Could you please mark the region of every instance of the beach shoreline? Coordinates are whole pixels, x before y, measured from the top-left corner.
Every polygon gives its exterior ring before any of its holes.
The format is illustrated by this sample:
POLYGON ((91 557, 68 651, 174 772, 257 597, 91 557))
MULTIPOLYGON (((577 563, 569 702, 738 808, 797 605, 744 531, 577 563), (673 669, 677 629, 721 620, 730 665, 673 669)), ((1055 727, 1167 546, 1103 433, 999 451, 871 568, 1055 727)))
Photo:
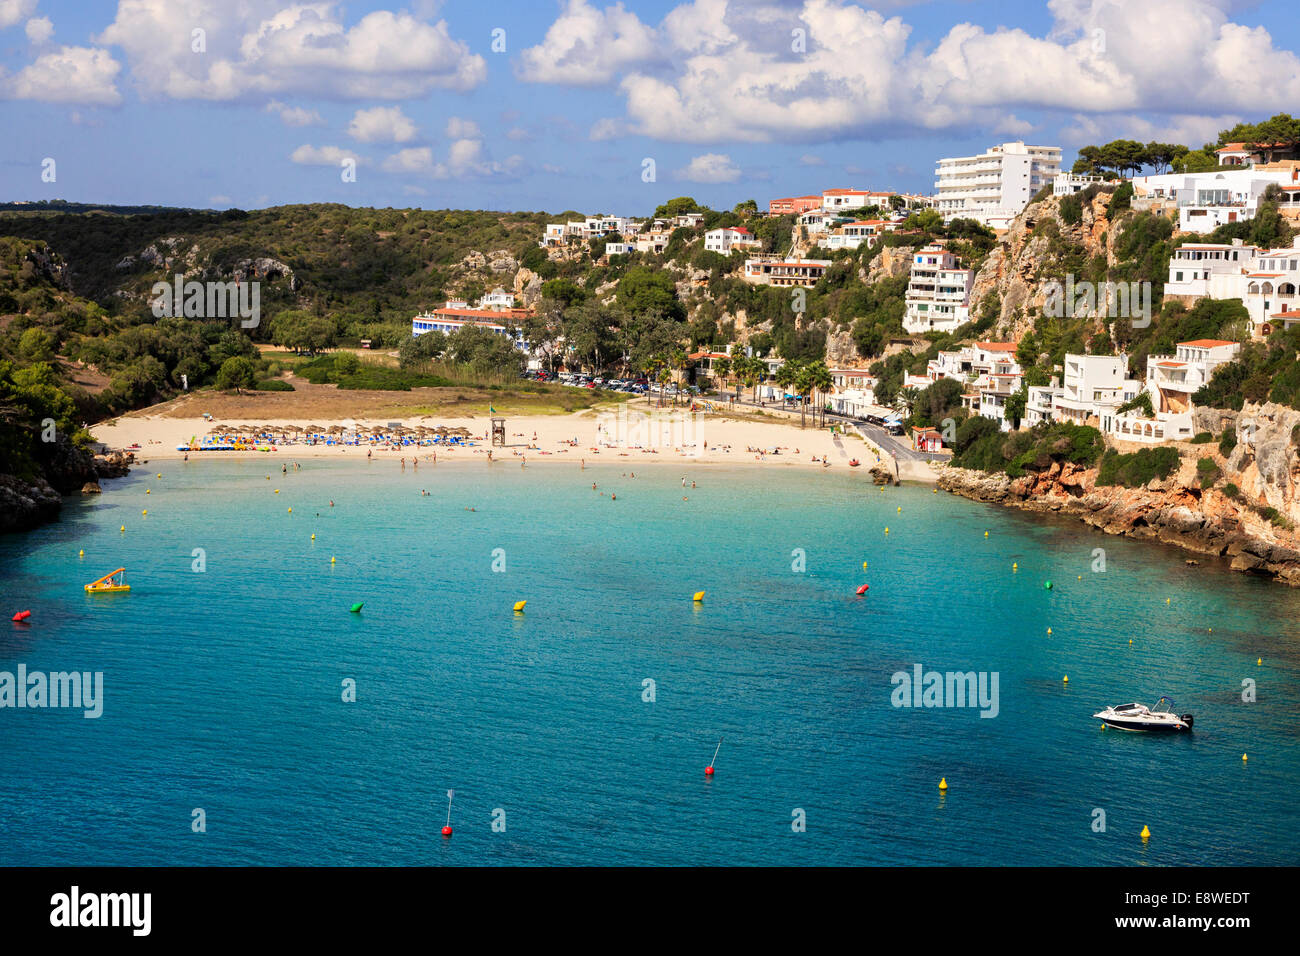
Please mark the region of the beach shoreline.
MULTIPOLYGON (((408 416, 402 423, 408 427, 468 428, 474 447, 449 444, 423 445, 270 443, 259 445, 263 450, 186 451, 178 447, 208 435, 244 431, 253 426, 279 436, 287 426, 304 424, 290 419, 265 420, 177 418, 143 412, 124 416, 91 427, 93 437, 110 449, 132 452, 138 460, 191 460, 241 458, 359 460, 416 458, 444 462, 487 461, 491 451, 493 463, 523 460, 529 465, 559 463, 621 463, 641 466, 718 464, 857 471, 869 479, 876 457, 866 443, 854 435, 833 436, 829 428, 799 428, 797 423, 752 421, 715 414, 696 417, 688 440, 656 442, 639 437, 619 438, 619 409, 602 414, 587 410, 568 414, 519 416, 506 418, 506 446, 491 446, 489 417, 408 416), (849 461, 860 460, 861 467, 850 468, 849 461)), ((384 430, 388 422, 313 419, 324 430, 341 427, 384 430)), ((672 421, 672 409, 656 410, 672 421)))

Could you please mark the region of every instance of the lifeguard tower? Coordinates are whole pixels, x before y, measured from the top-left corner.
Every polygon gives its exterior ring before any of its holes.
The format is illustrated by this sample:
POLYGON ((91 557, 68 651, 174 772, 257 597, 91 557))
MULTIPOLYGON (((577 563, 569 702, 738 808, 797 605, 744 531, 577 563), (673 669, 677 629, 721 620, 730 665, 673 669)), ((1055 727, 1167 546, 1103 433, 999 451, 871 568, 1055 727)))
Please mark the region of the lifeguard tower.
POLYGON ((506 447, 506 438, 505 419, 496 417, 491 418, 492 430, 491 444, 495 446, 506 447))

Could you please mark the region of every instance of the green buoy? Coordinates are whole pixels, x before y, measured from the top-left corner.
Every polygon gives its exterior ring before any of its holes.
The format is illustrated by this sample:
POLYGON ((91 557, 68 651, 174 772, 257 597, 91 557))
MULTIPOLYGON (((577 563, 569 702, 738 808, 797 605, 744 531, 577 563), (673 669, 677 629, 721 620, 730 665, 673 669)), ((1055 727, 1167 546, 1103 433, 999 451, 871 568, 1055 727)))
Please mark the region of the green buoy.
POLYGON ((354 613, 358 613, 361 611, 364 602, 357 602, 350 607, 350 612, 354 613))
POLYGON ((1051 590, 1053 586, 1051 581, 1047 581, 1044 586, 1046 590, 1051 590))

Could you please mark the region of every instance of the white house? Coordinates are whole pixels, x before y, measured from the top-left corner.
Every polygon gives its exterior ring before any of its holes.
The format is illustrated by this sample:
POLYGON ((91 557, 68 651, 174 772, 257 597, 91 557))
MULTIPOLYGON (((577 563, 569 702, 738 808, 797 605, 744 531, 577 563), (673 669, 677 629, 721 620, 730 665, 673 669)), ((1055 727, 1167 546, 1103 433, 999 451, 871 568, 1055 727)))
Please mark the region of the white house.
POLYGON ((1093 185, 1099 185, 1107 182, 1103 176, 1088 174, 1078 174, 1063 171, 1058 173, 1053 180, 1053 195, 1058 196, 1075 194, 1093 185))
POLYGON ((779 286, 800 286, 811 288, 825 273, 831 264, 831 260, 795 259, 787 259, 777 256, 761 256, 748 259, 745 265, 744 280, 754 284, 769 284, 779 286))
POLYGON ((1179 230, 1206 233, 1222 225, 1252 219, 1255 215, 1264 191, 1271 185, 1286 187, 1300 184, 1300 172, 1291 164, 1278 164, 1267 168, 1251 167, 1195 173, 1180 173, 1135 177, 1131 180, 1134 190, 1133 205, 1135 209, 1163 208, 1177 211, 1179 230))
POLYGON ((1022 141, 999 144, 978 155, 940 159, 935 170, 935 207, 943 216, 945 223, 957 218, 970 218, 996 229, 1004 229, 1023 210, 1029 199, 1045 185, 1052 183, 1060 170, 1061 148, 1052 146, 1028 146, 1022 141))
POLYGON ((743 226, 711 230, 705 233, 705 249, 724 255, 729 255, 733 248, 750 249, 761 248, 761 242, 743 226))
POLYGON ((919 250, 913 255, 909 284, 905 295, 906 307, 903 325, 908 334, 917 334, 930 331, 947 332, 955 329, 966 322, 969 316, 969 297, 973 274, 971 270, 961 268, 958 258, 938 243, 933 243, 919 250))
POLYGON ((1189 307, 1202 297, 1240 300, 1248 313, 1251 336, 1262 337, 1278 327, 1289 327, 1300 320, 1300 236, 1290 246, 1274 249, 1262 249, 1235 241, 1231 244, 1188 244, 1177 249, 1171 258, 1165 296, 1177 298, 1189 307))
POLYGON ((867 369, 842 369, 834 368, 829 370, 833 385, 826 398, 834 412, 861 418, 874 412, 876 407, 874 390, 878 381, 867 369))
POLYGON ((511 293, 505 292, 500 286, 484 296, 479 300, 479 308, 491 310, 513 309, 515 305, 515 296, 511 293))
POLYGON ((845 223, 837 227, 829 234, 818 239, 817 246, 832 249, 842 248, 855 249, 865 242, 870 246, 884 233, 896 231, 898 223, 889 220, 873 219, 845 223))
POLYGON ((1111 434, 1120 439, 1153 443, 1165 441, 1190 439, 1195 434, 1192 420, 1193 394, 1209 382, 1215 370, 1221 365, 1234 359, 1240 352, 1240 343, 1223 340, 1204 339, 1178 343, 1174 355, 1148 355, 1145 389, 1151 397, 1154 415, 1151 419, 1135 412, 1116 416, 1112 423, 1111 434))
POLYGON ((841 212, 873 206, 888 207, 892 192, 876 192, 844 188, 823 189, 821 208, 828 212, 841 212))
POLYGON ((1066 353, 1064 360, 1064 371, 1062 381, 1062 392, 1054 401, 1057 419, 1080 425, 1091 425, 1107 432, 1111 431, 1116 408, 1137 396, 1144 386, 1142 382, 1127 377, 1127 355, 1083 355, 1066 353))

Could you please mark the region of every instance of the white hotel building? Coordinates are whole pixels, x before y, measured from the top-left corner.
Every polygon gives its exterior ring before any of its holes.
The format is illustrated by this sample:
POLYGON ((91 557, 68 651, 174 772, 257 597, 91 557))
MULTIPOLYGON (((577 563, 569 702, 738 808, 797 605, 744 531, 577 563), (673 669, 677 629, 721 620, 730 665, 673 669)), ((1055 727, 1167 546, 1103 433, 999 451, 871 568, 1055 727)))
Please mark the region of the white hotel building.
POLYGON ((1280 163, 1277 167, 1251 167, 1238 170, 1225 170, 1186 174, 1170 174, 1136 177, 1131 181, 1134 189, 1133 208, 1140 209, 1162 208, 1177 212, 1179 230, 1208 234, 1221 225, 1253 219, 1264 191, 1271 185, 1278 185, 1284 192, 1284 205, 1288 205, 1296 186, 1300 184, 1300 170, 1280 163))
POLYGON ((903 323, 905 331, 912 335, 930 332, 950 332, 969 320, 969 298, 973 277, 972 270, 961 268, 957 257, 937 242, 918 250, 913 256, 909 284, 905 296, 906 307, 903 323))
POLYGON ((1165 298, 1175 298, 1190 308, 1200 298, 1240 299, 1248 313, 1252 337, 1264 337, 1277 328, 1288 328, 1300 321, 1300 236, 1290 246, 1277 249, 1261 249, 1235 240, 1229 244, 1188 243, 1175 250, 1170 260, 1168 280, 1164 288, 1165 298))
POLYGON ((1052 146, 1027 146, 1022 140, 994 146, 984 153, 973 156, 940 159, 936 168, 935 207, 943 216, 945 223, 957 218, 974 219, 994 229, 1005 229, 1042 187, 1052 184, 1060 170, 1061 148, 1052 146))

